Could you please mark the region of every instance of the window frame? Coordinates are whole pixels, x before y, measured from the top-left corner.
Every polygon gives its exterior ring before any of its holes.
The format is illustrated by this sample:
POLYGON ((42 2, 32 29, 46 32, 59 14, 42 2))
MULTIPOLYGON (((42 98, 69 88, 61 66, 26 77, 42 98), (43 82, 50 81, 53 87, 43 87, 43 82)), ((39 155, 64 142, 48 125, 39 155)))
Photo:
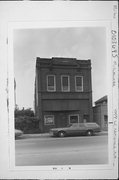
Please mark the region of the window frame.
POLYGON ((54 115, 48 114, 50 115, 44 115, 44 125, 46 125, 50 126, 51 125, 51 126, 55 124, 54 121, 54 115), (48 125, 46 122, 46 117, 48 116, 52 116, 53 118, 53 123, 52 124, 49 123, 48 125))
POLYGON ((77 125, 79 122, 79 114, 70 114, 69 117, 69 124, 74 124, 70 122, 70 117, 73 116, 78 116, 78 120, 77 125))
POLYGON ((83 76, 80 75, 76 75, 75 78, 75 91, 78 92, 83 92, 83 76), (82 83, 81 90, 78 90, 76 83, 76 79, 77 77, 81 77, 82 81, 82 83))
POLYGON ((64 92, 69 92, 70 90, 70 76, 68 75, 61 75, 61 91, 64 92), (68 89, 66 90, 63 89, 63 77, 68 77, 68 89))
POLYGON ((47 75, 47 91, 50 92, 55 92, 56 90, 56 75, 47 75), (50 76, 54 77, 54 86, 52 86, 54 88, 52 90, 48 88, 51 86, 49 86, 48 85, 48 77, 50 76))

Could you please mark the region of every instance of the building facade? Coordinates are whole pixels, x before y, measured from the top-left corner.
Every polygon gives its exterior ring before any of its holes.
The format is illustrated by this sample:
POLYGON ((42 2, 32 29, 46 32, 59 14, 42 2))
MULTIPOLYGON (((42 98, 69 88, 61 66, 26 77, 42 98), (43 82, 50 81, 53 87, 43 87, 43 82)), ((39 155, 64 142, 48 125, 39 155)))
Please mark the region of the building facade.
POLYGON ((86 121, 88 122, 93 121, 92 98, 92 94, 91 71, 91 60, 79 60, 71 58, 59 58, 55 57, 50 59, 44 58, 40 58, 38 57, 36 61, 36 68, 35 91, 35 113, 39 120, 39 127, 42 132, 48 132, 50 128, 64 127, 72 123, 76 123, 86 121))
POLYGON ((93 108, 93 117, 94 121, 100 125, 102 130, 108 130, 108 112, 107 107, 108 109, 107 104, 107 96, 105 96, 95 102, 95 106, 93 108))

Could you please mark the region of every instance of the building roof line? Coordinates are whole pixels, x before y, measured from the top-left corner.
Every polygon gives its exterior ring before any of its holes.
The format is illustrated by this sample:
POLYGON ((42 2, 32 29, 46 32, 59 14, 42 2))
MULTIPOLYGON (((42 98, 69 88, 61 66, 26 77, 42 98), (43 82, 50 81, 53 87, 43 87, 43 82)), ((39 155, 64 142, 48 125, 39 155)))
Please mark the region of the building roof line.
POLYGON ((107 95, 104 96, 96 101, 95 102, 96 104, 104 101, 107 101, 107 95))

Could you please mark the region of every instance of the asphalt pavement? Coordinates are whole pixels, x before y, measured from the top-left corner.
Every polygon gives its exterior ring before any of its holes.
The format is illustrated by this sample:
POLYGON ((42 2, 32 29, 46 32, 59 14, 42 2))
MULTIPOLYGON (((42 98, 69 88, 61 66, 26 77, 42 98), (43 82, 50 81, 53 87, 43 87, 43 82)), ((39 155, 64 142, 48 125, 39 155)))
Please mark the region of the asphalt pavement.
POLYGON ((108 138, 107 133, 104 133, 96 136, 86 137, 88 136, 67 137, 64 138, 50 137, 49 134, 45 134, 25 135, 25 134, 19 139, 15 141, 15 154, 16 165, 19 166, 32 166, 53 165, 80 165, 101 164, 107 164, 108 162, 108 138))

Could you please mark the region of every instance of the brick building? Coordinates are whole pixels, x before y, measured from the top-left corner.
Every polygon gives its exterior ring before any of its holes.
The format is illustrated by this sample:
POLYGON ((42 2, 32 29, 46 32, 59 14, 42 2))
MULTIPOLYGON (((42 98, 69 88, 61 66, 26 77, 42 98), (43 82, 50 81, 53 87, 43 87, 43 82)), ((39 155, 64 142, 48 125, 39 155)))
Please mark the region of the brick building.
POLYGON ((107 107, 108 109, 107 102, 107 96, 105 96, 101 98, 95 102, 95 106, 93 108, 93 117, 94 121, 100 125, 102 130, 108 130, 108 112, 107 107))
POLYGON ((64 58, 54 57, 50 59, 44 58, 40 58, 38 57, 36 61, 36 67, 35 90, 35 113, 39 120, 39 127, 41 130, 41 132, 48 132, 50 128, 59 127, 64 127, 68 125, 68 124, 86 121, 88 122, 93 121, 92 100, 92 94, 91 71, 91 60, 79 60, 72 58, 64 58))

